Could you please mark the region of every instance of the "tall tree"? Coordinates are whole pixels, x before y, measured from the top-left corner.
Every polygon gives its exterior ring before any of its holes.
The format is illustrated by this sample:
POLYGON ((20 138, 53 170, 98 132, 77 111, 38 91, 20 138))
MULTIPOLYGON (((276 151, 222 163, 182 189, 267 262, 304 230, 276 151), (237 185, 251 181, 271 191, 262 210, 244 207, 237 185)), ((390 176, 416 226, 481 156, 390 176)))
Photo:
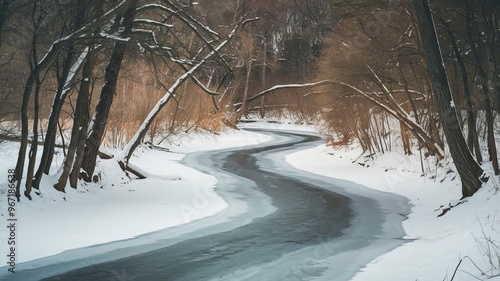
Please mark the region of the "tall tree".
POLYGON ((482 185, 486 180, 483 174, 483 170, 475 160, 472 155, 463 136, 451 93, 449 82, 445 68, 431 11, 428 0, 412 0, 416 15, 420 37, 424 51, 427 64, 428 73, 432 83, 433 95, 436 101, 437 108, 450 151, 452 157, 462 182, 462 193, 463 197, 472 196, 482 185))
POLYGON ((471 93, 469 83, 469 79, 466 67, 459 48, 457 42, 455 35, 448 23, 443 19, 442 23, 446 28, 446 30, 449 35, 456 61, 459 67, 460 71, 462 75, 462 80, 466 107, 467 117, 467 128, 468 126, 467 142, 470 149, 475 153, 478 163, 482 163, 482 156, 479 144, 479 140, 477 131, 476 120, 476 114, 474 106, 472 102, 471 93))
MULTIPOLYGON (((76 104, 74 112, 73 124, 67 156, 64 161, 61 174, 58 181, 54 186, 58 190, 64 192, 68 179, 70 179, 70 184, 72 188, 77 188, 77 181, 83 157, 84 147, 86 139, 89 120, 90 97, 90 93, 92 74, 96 61, 96 55, 98 48, 91 44, 86 49, 83 53, 88 53, 82 66, 80 86, 78 91, 76 104), (70 175, 72 167, 76 167, 77 173, 70 175)), ((89 5, 82 0, 77 7, 80 18, 91 14, 89 5)), ((94 16, 100 17, 103 12, 103 3, 94 6, 94 16)), ((97 28, 95 33, 99 33, 97 28)))
MULTIPOLYGON (((71 89, 71 81, 79 68, 72 67, 79 64, 68 59, 63 55, 68 53, 75 46, 76 42, 95 38, 95 34, 91 33, 96 27, 106 25, 117 14, 122 12, 127 0, 114 4, 102 17, 95 18, 78 29, 78 20, 73 17, 74 14, 69 13, 62 7, 72 7, 67 3, 62 3, 55 1, 28 1, 23 9, 33 10, 32 17, 41 14, 40 23, 26 28, 28 32, 26 36, 30 50, 29 58, 34 58, 24 86, 20 112, 21 118, 21 143, 15 170, 16 188, 16 196, 20 199, 20 187, 23 177, 28 140, 29 113, 28 108, 33 90, 39 88, 43 82, 37 79, 43 71, 49 71, 53 66, 61 63, 61 55, 65 62, 58 76, 57 87, 63 94, 71 89), (46 47, 46 51, 42 51, 46 47)), ((28 197, 31 186, 37 186, 46 167, 50 166, 47 161, 42 161, 39 171, 40 178, 36 177, 32 184, 28 184, 26 193, 28 197)), ((27 177, 31 178, 32 170, 35 165, 28 165, 27 177)), ((36 150, 32 149, 30 162, 34 163, 35 159, 34 154, 36 150)), ((60 111, 62 106, 52 107, 60 111)), ((53 156, 49 153, 47 152, 49 158, 53 156)), ((51 118, 57 122, 58 118, 51 118)))
MULTIPOLYGON (((490 91, 489 78, 484 66, 489 67, 489 62, 483 58, 483 53, 488 49, 485 45, 482 41, 485 40, 483 34, 492 33, 487 30, 480 31, 478 25, 478 21, 475 15, 475 10, 470 0, 464 0, 466 9, 466 23, 467 35, 469 39, 469 44, 471 47, 472 53, 476 63, 476 67, 479 74, 478 78, 483 92, 483 100, 485 108, 487 135, 487 142, 489 155, 489 159, 492 163, 493 169, 496 176, 500 174, 496 144, 494 134, 494 120, 492 104, 490 97, 490 91)), ((497 103, 500 102, 500 98, 497 98, 497 103)), ((496 49, 493 47, 489 49, 496 49)))
MULTIPOLYGON (((123 60, 128 44, 127 40, 115 42, 112 54, 106 67, 104 84, 101 90, 100 99, 94 116, 91 122, 90 133, 87 139, 82 165, 82 169, 86 172, 82 174, 85 181, 91 181, 94 173, 97 158, 97 154, 105 132, 110 110, 116 91, 116 85, 123 60)), ((125 38, 129 37, 132 32, 132 28, 138 2, 138 0, 133 0, 128 3, 127 10, 121 15, 117 17, 117 22, 120 22, 120 28, 124 31, 119 35, 125 38)))
POLYGON ((14 2, 13 0, 0 0, 0 48, 2 44, 2 31, 4 24, 7 20, 10 15, 10 11, 14 2))

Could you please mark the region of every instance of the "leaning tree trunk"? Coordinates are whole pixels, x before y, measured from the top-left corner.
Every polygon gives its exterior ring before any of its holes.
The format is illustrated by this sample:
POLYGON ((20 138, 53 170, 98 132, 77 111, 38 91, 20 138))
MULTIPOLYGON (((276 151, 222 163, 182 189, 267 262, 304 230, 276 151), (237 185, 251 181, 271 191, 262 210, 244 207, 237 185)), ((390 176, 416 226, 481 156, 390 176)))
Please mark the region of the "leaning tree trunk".
POLYGON ((127 43, 121 42, 116 42, 111 58, 106 68, 105 83, 102 88, 99 102, 96 108, 96 112, 92 121, 91 133, 88 137, 86 142, 84 156, 82 164, 82 168, 85 172, 82 176, 85 181, 90 182, 94 172, 97 158, 97 154, 105 132, 110 110, 116 90, 116 86, 121 65, 126 49, 127 43))
POLYGON ((86 139, 87 139, 87 132, 89 124, 90 114, 89 110, 90 106, 90 102, 91 88, 90 82, 93 69, 95 65, 95 62, 91 53, 91 56, 83 67, 82 72, 82 77, 87 78, 86 82, 84 78, 80 86, 79 100, 76 102, 80 105, 79 112, 79 117, 78 134, 76 138, 75 149, 75 157, 71 171, 69 175, 70 186, 76 189, 83 159, 84 155, 86 139))
MULTIPOLYGON (((89 123, 89 109, 90 105, 89 96, 83 95, 82 98, 82 108, 81 112, 82 112, 75 150, 75 157, 71 171, 69 176, 70 186, 76 189, 77 187, 78 180, 80 173, 81 167, 83 160, 87 136, 87 132, 89 123)), ((88 92, 88 88, 86 91, 88 92)))
MULTIPOLYGON (((54 186, 56 190, 64 192, 66 184, 70 174, 71 168, 74 162, 79 138, 82 129, 85 128, 84 132, 86 132, 88 122, 89 96, 90 82, 93 66, 92 54, 87 56, 87 58, 82 68, 82 77, 76 103, 70 142, 68 147, 68 151, 63 166, 61 175, 58 181, 54 186)), ((85 133, 83 138, 85 140, 85 133)))
POLYGON ((178 78, 176 82, 168 89, 166 93, 157 103, 150 112, 130 141, 126 144, 124 148, 115 158, 124 170, 128 169, 129 161, 134 151, 139 146, 140 142, 145 136, 161 109, 168 103, 171 98, 175 97, 177 89, 183 84, 185 80, 192 76, 194 72, 204 65, 206 61, 216 54, 234 37, 239 26, 256 19, 249 19, 235 26, 228 36, 226 40, 223 41, 208 54, 204 58, 178 78))
MULTIPOLYGON (((38 189, 43 174, 49 174, 54 155, 56 138, 60 114, 66 98, 70 91, 72 82, 76 74, 87 54, 87 50, 83 51, 74 64, 73 61, 76 53, 75 46, 71 42, 67 49, 67 53, 63 63, 62 72, 58 78, 59 79, 59 83, 56 95, 53 102, 52 111, 49 118, 49 122, 46 134, 46 138, 40 163, 33 184, 34 188, 38 189)), ((74 31, 79 29, 85 24, 85 13, 81 8, 85 6, 80 5, 80 8, 75 11, 74 18, 74 31)))
MULTIPOLYGON (((87 139, 84 154, 83 160, 81 168, 85 171, 81 175, 85 181, 90 182, 92 179, 95 169, 97 158, 97 154, 103 138, 108 120, 109 114, 115 93, 116 93, 116 86, 123 59, 127 48, 128 42, 119 41, 116 42, 110 59, 105 71, 104 85, 101 90, 100 98, 92 123, 91 132, 87 139)), ((135 0, 130 3, 127 9, 122 16, 121 19, 124 30, 121 36, 124 37, 130 36, 138 0, 135 0)))
POLYGON ((39 165, 32 184, 35 189, 39 189, 42 176, 49 173, 54 153, 57 130, 57 124, 64 101, 69 91, 66 87, 68 86, 68 77, 74 55, 74 48, 70 47, 64 62, 62 77, 59 78, 59 83, 57 91, 53 101, 52 108, 50 115, 42 154, 39 165))
POLYGON ((444 132, 446 137, 450 152, 462 182, 462 193, 463 197, 472 196, 482 185, 485 180, 483 176, 483 170, 475 160, 472 155, 463 136, 459 122, 455 106, 454 105, 444 64, 428 0, 411 0, 415 9, 419 32, 427 63, 427 69, 432 83, 433 93, 444 132))
POLYGON ((470 88, 469 84, 467 71, 459 49, 457 43, 455 36, 450 28, 446 26, 450 37, 456 60, 461 72, 462 76, 462 81, 464 89, 464 94, 466 106, 467 116, 467 123, 468 131, 467 142, 469 147, 471 151, 475 151, 476 158, 479 164, 482 162, 482 155, 480 150, 477 130, 476 121, 476 117, 473 106, 471 97, 470 88))
MULTIPOLYGON (((75 189, 77 188, 81 167, 83 160, 88 131, 90 116, 90 98, 92 95, 94 87, 92 76, 97 60, 98 47, 92 45, 88 49, 89 53, 82 67, 81 81, 78 95, 72 134, 71 142, 74 142, 74 159, 70 161, 68 160, 63 168, 63 172, 57 184, 56 189, 61 188, 61 185, 66 185, 69 176, 70 186, 75 189), (66 164, 73 166, 66 167, 66 164), (73 139, 75 133, 76 135, 75 139, 73 139), (69 175, 64 174, 69 172, 69 175)), ((103 3, 102 3, 96 7, 98 15, 102 15, 103 11, 103 3)), ((82 6, 81 13, 85 13, 85 6, 82 6)), ((97 28, 95 32, 99 31, 97 28)))

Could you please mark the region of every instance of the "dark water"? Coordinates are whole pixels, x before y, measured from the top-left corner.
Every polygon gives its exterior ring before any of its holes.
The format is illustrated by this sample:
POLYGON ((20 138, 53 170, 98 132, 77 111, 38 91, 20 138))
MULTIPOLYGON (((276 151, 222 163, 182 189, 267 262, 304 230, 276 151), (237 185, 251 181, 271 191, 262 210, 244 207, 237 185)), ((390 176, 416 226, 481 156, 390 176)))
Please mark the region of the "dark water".
POLYGON ((229 152, 216 153, 210 157, 222 170, 250 179, 256 183, 256 188, 272 198, 272 203, 278 210, 267 216, 256 219, 251 223, 233 230, 184 241, 168 247, 139 255, 77 269, 58 276, 47 278, 42 280, 116 280, 120 281, 131 280, 174 280, 185 281, 205 280, 226 275, 233 272, 275 260, 287 253, 341 236, 343 230, 349 226, 352 212, 347 198, 318 188, 303 182, 268 171, 261 170, 256 162, 256 153, 270 151, 303 142, 314 141, 316 137, 305 137, 294 143, 229 152))

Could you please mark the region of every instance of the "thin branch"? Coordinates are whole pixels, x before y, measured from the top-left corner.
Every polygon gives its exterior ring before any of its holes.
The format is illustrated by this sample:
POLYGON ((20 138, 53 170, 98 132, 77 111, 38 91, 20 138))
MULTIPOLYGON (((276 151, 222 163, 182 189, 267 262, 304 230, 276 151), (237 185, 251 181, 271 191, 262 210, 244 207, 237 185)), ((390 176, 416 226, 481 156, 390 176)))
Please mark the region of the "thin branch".
POLYGON ((150 25, 161 27, 171 28, 175 26, 171 24, 168 24, 161 22, 149 19, 141 18, 140 19, 136 19, 135 18, 134 23, 138 23, 150 25))
MULTIPOLYGON (((249 98, 248 98, 246 102, 250 102, 260 98, 274 91, 279 90, 294 88, 308 88, 320 86, 329 84, 333 84, 337 83, 337 81, 331 80, 325 80, 317 82, 302 84, 295 84, 277 85, 263 91, 249 98)), ((234 106, 237 107, 242 105, 241 101, 240 103, 235 103, 234 106)))

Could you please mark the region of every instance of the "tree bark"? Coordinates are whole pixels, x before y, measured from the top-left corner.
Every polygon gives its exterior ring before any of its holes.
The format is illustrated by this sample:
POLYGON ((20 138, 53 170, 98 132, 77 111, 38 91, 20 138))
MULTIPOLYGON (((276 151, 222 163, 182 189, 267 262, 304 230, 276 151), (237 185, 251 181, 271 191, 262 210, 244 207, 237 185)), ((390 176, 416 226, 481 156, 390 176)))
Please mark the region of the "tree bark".
MULTIPOLYGON (((266 87, 266 78, 267 72, 266 74, 267 66, 267 39, 265 39, 264 46, 263 57, 262 76, 262 88, 266 87)), ((260 114, 260 117, 263 118, 265 117, 265 96, 261 98, 260 102, 260 106, 259 110, 260 114)))
POLYGON ((242 103, 236 118, 235 123, 238 123, 242 116, 247 114, 247 103, 249 88, 249 84, 252 70, 253 60, 254 59, 251 59, 247 61, 246 68, 246 76, 243 94, 242 103))
POLYGON ((68 77, 74 55, 74 48, 70 47, 65 59, 61 77, 60 76, 57 92, 54 98, 50 115, 42 154, 40 162, 32 184, 34 189, 39 189, 39 187, 43 174, 48 174, 50 171, 50 167, 53 157, 57 132, 57 124, 63 104, 69 90, 66 89, 68 77))
POLYGON ((34 106, 33 127, 32 131, 33 133, 33 137, 30 148, 28 159, 29 159, 26 178, 25 189, 24 195, 30 200, 32 200, 31 194, 34 170, 38 148, 38 132, 39 110, 39 100, 41 84, 39 77, 36 77, 36 84, 34 96, 34 106))
MULTIPOLYGON (((43 174, 49 174, 54 155, 56 138, 59 121, 59 117, 66 98, 70 92, 74 78, 84 59, 88 53, 87 50, 82 52, 80 56, 79 55, 74 63, 73 61, 77 52, 73 41, 70 41, 69 44, 60 74, 58 74, 58 89, 53 101, 52 110, 49 117, 49 121, 44 145, 42 155, 38 169, 32 186, 38 190, 43 174)), ((73 32, 75 32, 81 28, 85 23, 85 12, 81 11, 85 3, 80 3, 80 7, 73 12, 73 32)))
POLYGON ((453 101, 447 75, 444 64, 428 0, 411 0, 415 9, 419 32, 427 64, 428 74, 432 83, 433 92, 441 122, 447 141, 449 149, 457 170, 461 178, 462 186, 462 193, 463 197, 472 196, 482 185, 486 180, 483 174, 483 170, 475 160, 472 155, 463 136, 456 111, 453 101))
MULTIPOLYGON (((97 154, 105 132, 110 110, 116 90, 116 86, 123 59, 127 48, 128 42, 116 42, 110 59, 105 71, 104 85, 102 88, 100 98, 92 123, 91 132, 87 139, 85 147, 84 155, 81 168, 85 171, 81 176, 85 181, 90 182, 94 173, 97 159, 97 154)), ((135 0, 130 2, 125 12, 118 18, 122 23, 123 30, 122 37, 126 37, 130 35, 138 1, 139 0, 135 0)))
POLYGON ((18 153, 18 157, 15 170, 16 190, 16 195, 18 202, 20 199, 20 185, 21 187, 23 173, 27 148, 28 138, 28 111, 29 101, 31 94, 33 86, 35 82, 38 69, 35 67, 27 80, 24 91, 23 96, 21 107, 21 141, 20 148, 18 153))
POLYGON ((82 176, 85 181, 90 182, 94 172, 97 158, 97 153, 104 135, 108 119, 110 110, 116 90, 116 84, 127 44, 122 42, 116 42, 112 55, 106 68, 105 80, 105 84, 102 88, 99 101, 92 123, 91 132, 86 141, 84 156, 82 164, 82 169, 86 172, 82 176))
POLYGON ((469 44, 471 47, 472 53, 476 61, 476 64, 483 93, 486 117, 487 141, 489 155, 489 159, 492 163, 493 168, 495 175, 499 175, 500 173, 496 144, 494 136, 494 121, 493 110, 491 105, 489 88, 487 75, 483 65, 483 57, 480 51, 476 45, 477 40, 480 47, 483 43, 480 41, 483 39, 474 40, 472 33, 473 25, 477 35, 480 32, 477 27, 474 12, 468 0, 464 0, 466 7, 466 17, 467 33, 469 40, 469 44))
POLYGON ((75 150, 75 157, 71 171, 69 176, 70 186, 76 189, 83 159, 84 155, 85 148, 85 144, 87 139, 87 133, 89 124, 90 114, 89 110, 90 106, 90 82, 93 68, 95 63, 91 57, 83 67, 82 72, 82 77, 88 78, 88 80, 83 79, 80 87, 81 95, 79 92, 79 101, 76 103, 80 105, 80 111, 81 113, 79 117, 80 119, 78 129, 78 134, 76 139, 75 150))
POLYGON ((467 143, 471 151, 475 153, 476 159, 478 163, 482 163, 482 155, 480 150, 476 122, 476 114, 472 102, 469 83, 467 70, 464 63, 463 59, 457 44, 457 41, 453 32, 446 22, 443 21, 448 33, 450 36, 450 38, 456 59, 462 75, 462 80, 464 91, 464 96, 466 105, 467 119, 468 132, 467 139, 467 143))
MULTIPOLYGON (((73 124, 70 141, 67 154, 64 162, 61 175, 58 181, 53 187, 57 190, 63 192, 65 191, 65 187, 69 178, 71 169, 73 164, 76 163, 75 158, 79 143, 81 139, 86 140, 86 133, 88 125, 89 113, 90 82, 94 63, 93 54, 89 54, 82 68, 82 78, 75 108, 73 124)), ((79 161, 81 164, 81 157, 79 161)), ((83 147, 79 148, 83 150, 83 147)))

